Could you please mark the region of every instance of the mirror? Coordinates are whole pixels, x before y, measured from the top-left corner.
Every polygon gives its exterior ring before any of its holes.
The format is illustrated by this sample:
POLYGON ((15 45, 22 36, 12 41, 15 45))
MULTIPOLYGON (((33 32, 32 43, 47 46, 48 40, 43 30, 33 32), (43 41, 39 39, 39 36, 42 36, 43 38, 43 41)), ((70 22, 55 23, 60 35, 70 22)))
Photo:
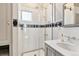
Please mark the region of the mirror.
POLYGON ((55 14, 56 18, 55 17, 55 22, 62 22, 63 20, 63 3, 56 3, 55 6, 55 12, 56 10, 55 14))
POLYGON ((63 5, 65 3, 54 3, 53 6, 53 22, 55 25, 55 27, 62 26, 63 24, 63 8, 64 10, 63 5))
POLYGON ((78 27, 79 25, 79 3, 65 3, 64 6, 64 26, 67 27, 78 27))

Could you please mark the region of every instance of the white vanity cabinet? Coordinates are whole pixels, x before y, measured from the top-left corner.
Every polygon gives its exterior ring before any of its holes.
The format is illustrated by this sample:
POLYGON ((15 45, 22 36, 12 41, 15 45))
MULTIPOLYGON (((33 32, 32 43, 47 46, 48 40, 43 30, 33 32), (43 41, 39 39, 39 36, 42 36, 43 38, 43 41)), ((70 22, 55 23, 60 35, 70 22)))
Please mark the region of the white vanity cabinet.
POLYGON ((52 50, 46 43, 45 45, 45 56, 55 56, 54 50, 52 50))
POLYGON ((67 3, 65 4, 64 5, 64 25, 74 25, 74 26, 79 24, 79 3, 67 3))
POLYGON ((47 44, 45 44, 45 56, 63 56, 63 55, 50 46, 47 44))

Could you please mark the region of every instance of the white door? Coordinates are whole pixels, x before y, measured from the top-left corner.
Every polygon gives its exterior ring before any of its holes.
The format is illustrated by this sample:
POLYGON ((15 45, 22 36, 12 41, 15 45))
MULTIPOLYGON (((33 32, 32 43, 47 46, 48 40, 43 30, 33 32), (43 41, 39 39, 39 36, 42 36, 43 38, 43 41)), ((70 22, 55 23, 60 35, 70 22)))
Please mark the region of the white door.
POLYGON ((3 44, 1 45, 9 44, 11 41, 11 4, 5 3, 0 3, 0 45, 3 44))

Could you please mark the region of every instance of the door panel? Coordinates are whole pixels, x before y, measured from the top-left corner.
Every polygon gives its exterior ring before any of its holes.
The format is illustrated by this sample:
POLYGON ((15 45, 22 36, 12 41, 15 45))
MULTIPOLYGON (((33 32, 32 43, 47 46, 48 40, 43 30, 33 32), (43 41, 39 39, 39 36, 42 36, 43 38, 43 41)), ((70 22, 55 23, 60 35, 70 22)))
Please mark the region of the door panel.
POLYGON ((5 41, 7 42, 9 40, 11 39, 11 4, 3 3, 1 4, 0 5, 0 41, 5 41), (6 41, 6 40, 7 40, 7 41, 6 41))

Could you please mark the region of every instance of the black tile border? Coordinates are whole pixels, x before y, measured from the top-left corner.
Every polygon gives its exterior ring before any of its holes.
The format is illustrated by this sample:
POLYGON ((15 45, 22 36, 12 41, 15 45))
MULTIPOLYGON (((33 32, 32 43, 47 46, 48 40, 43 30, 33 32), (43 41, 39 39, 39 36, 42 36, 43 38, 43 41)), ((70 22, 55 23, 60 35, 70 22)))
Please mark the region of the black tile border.
MULTIPOLYGON (((58 23, 53 23, 41 25, 35 24, 26 24, 26 27, 29 28, 46 28, 55 27, 59 27, 57 26, 62 27, 63 25, 63 23, 61 22, 56 22, 58 23)), ((24 24, 20 24, 20 27, 24 27, 24 24)))

